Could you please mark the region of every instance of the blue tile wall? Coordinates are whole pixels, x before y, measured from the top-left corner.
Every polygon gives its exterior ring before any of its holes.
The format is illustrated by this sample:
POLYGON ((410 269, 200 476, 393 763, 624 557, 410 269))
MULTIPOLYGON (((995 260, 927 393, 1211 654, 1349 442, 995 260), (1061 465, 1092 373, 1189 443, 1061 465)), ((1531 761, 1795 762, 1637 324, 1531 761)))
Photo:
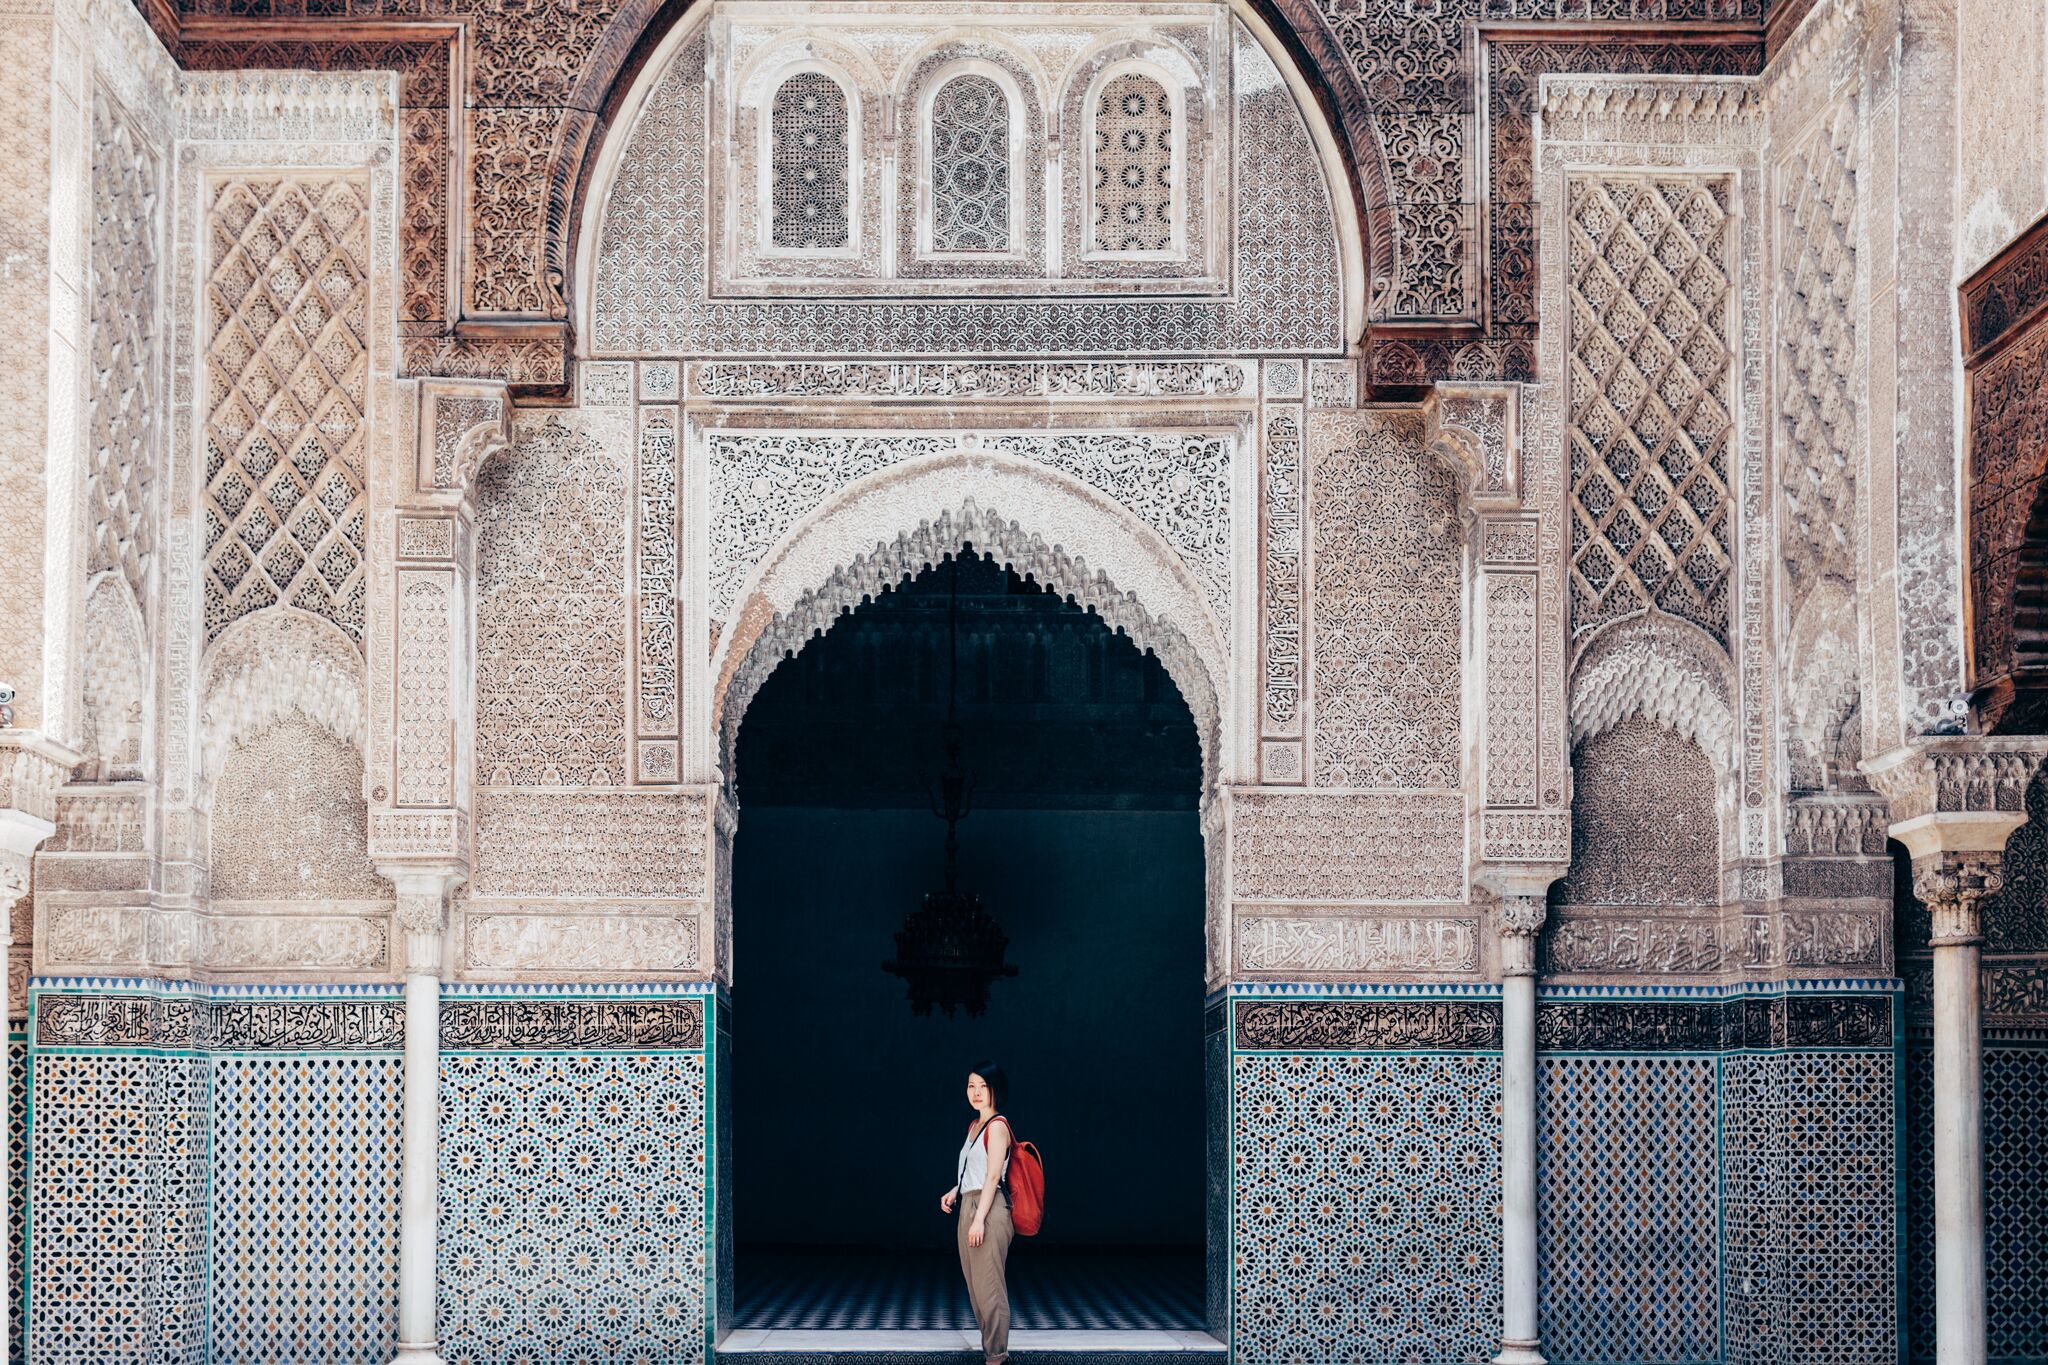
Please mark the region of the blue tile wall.
POLYGON ((1905 1177, 1903 1195, 1906 1244, 1902 1313, 1908 1362, 1933 1362, 1936 1357, 1934 1258, 1933 1054, 1929 1038, 1910 1037, 1904 1050, 1903 1102, 1906 1131, 1903 1157, 1905 1177))
POLYGON ((1777 1329, 1777 1307, 1786 1293, 1785 1216, 1785 1129, 1778 1083, 1779 1059, 1769 1055, 1731 1057, 1724 1062, 1722 1179, 1724 1207, 1725 1356, 1730 1365, 1766 1365, 1779 1359, 1782 1347, 1777 1329))
POLYGON ((396 1258, 402 1116, 402 1060, 397 1054, 341 1056, 221 1056, 213 1059, 213 1161, 209 1359, 215 1365, 273 1365, 284 1360, 318 1360, 324 1365, 387 1365, 396 1346, 396 1258))
POLYGON ((1720 1353, 1717 1057, 1709 1056, 1542 1056, 1538 1068, 1539 1321, 1543 1353, 1556 1365, 1717 1361, 1720 1353))
POLYGON ((31 1129, 26 1358, 37 1365, 100 1365, 106 1362, 195 1362, 203 1360, 206 1271, 205 1243, 209 1076, 203 1057, 139 1051, 31 1055, 36 1121, 31 1129))
POLYGON ((1231 1175, 1231 1061, 1226 1005, 1218 1000, 1205 1011, 1204 1036, 1205 1094, 1205 1225, 1209 1232, 1205 1246, 1204 1309, 1210 1333, 1226 1340, 1229 1330, 1231 1175))
POLYGON ((1247 1365, 1270 1361, 1471 1362, 1487 1361, 1498 1351, 1500 1324, 1500 1067, 1497 1053, 1332 1052, 1237 1052, 1232 1063, 1234 1359, 1247 1365))
MULTIPOLYGON (((1987 1039, 1983 1049, 1987 1314, 1987 1355, 1998 1365, 2037 1365, 2048 1360, 2048 1041, 1987 1039)), ((1933 1059, 1929 1041, 1914 1039, 1906 1051, 1907 1267, 1905 1281, 1908 1360, 1931 1363, 1937 1358, 1934 1321, 1933 1059)))
POLYGON ((1988 1339, 1989 1357, 2000 1362, 2048 1362, 2048 1044, 2002 1045, 1987 1042, 1983 1056, 1988 1339))
POLYGON ((7 1251, 9 1310, 8 1360, 25 1360, 26 1283, 28 1184, 29 1065, 26 1033, 10 1033, 7 1042, 7 1088, 8 1164, 7 1251))
POLYGON ((713 1225, 707 1207, 714 1121, 707 1052, 700 1034, 693 1050, 483 1050, 444 1054, 441 1073, 439 1303, 441 1352, 450 1365, 506 1365, 542 1359, 608 1365, 666 1365, 707 1359, 707 1283, 712 1274, 713 1225))

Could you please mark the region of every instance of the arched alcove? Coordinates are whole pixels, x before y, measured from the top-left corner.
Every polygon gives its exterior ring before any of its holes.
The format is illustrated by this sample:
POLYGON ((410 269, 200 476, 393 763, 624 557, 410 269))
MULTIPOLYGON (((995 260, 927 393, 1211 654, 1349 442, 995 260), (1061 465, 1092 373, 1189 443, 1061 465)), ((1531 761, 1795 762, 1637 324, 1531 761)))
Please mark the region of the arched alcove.
POLYGON ((731 897, 735 1050, 746 1079, 735 1091, 734 1218, 738 1330, 907 1330, 970 1326, 954 1260, 954 1225, 935 1205, 954 1175, 966 1068, 994 1056, 1010 1071, 1015 1126, 1057 1161, 1060 1205, 1042 1235, 1012 1252, 1012 1300, 1019 1329, 1203 1328, 1204 1161, 1202 752, 1193 716, 1159 658, 1092 612, 982 554, 972 540, 883 586, 780 662, 756 687, 734 740, 731 772, 739 810, 731 897), (960 882, 1001 922, 1017 977, 993 981, 985 1015, 914 1014, 903 981, 883 970, 907 914, 944 883, 946 826, 932 814, 948 715, 956 719, 971 793, 958 829, 960 882), (870 1155, 864 1179, 824 1219, 802 1178, 823 1126, 836 1146, 870 1155), (1132 1180, 1133 1146, 1105 1134, 1144 1125, 1146 1177, 1132 1180))

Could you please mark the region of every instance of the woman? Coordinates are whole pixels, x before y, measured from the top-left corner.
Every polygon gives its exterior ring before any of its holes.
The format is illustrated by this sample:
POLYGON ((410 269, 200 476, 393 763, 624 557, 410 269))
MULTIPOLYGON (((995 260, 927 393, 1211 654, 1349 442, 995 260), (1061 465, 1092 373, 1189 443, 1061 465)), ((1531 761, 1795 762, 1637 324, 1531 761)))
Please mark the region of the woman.
POLYGON ((957 1184, 940 1198, 941 1211, 951 1214, 958 1205, 957 1243, 963 1271, 980 1330, 986 1365, 1001 1365, 1007 1358, 1010 1314, 1006 1283, 1006 1259, 1014 1233, 1007 1195, 1001 1187, 1012 1140, 1008 1122, 998 1113, 1007 1095, 1007 1079, 1001 1067, 991 1062, 978 1065, 967 1079, 966 1100, 976 1112, 959 1155, 957 1184))

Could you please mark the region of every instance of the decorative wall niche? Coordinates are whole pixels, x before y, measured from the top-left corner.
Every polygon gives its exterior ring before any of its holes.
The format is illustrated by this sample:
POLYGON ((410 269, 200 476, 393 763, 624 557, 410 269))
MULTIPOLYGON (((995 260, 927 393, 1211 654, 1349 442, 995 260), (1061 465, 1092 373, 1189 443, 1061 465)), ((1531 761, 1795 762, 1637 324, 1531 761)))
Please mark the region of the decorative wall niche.
MULTIPOLYGON (((1112 7, 1026 11, 965 0, 913 14, 838 3, 795 10, 759 0, 724 0, 706 22, 704 77, 709 88, 710 296, 816 295, 822 281, 838 296, 1153 293, 1219 298, 1232 288, 1233 130, 1268 91, 1292 99, 1276 68, 1215 0, 1148 0, 1112 7), (847 231, 776 237, 776 195, 847 231), (794 140, 814 138, 815 194, 798 195, 794 140), (792 117, 803 98, 812 114, 792 117)), ((1268 155, 1245 161, 1254 187, 1285 163, 1268 155)))

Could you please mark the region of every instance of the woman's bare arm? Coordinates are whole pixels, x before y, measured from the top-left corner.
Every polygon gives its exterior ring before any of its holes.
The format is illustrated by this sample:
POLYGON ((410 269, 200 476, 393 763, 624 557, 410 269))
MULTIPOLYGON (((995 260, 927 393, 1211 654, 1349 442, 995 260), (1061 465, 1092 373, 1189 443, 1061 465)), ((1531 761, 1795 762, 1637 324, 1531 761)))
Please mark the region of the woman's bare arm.
POLYGON ((969 1230, 969 1246, 976 1247, 982 1245, 985 1234, 985 1223, 996 1190, 1000 1184, 1010 1146, 1010 1136, 1007 1120, 1002 1127, 996 1128, 991 1124, 987 1134, 988 1150, 988 1172, 983 1189, 983 1196, 978 1202, 973 1222, 969 1230))

